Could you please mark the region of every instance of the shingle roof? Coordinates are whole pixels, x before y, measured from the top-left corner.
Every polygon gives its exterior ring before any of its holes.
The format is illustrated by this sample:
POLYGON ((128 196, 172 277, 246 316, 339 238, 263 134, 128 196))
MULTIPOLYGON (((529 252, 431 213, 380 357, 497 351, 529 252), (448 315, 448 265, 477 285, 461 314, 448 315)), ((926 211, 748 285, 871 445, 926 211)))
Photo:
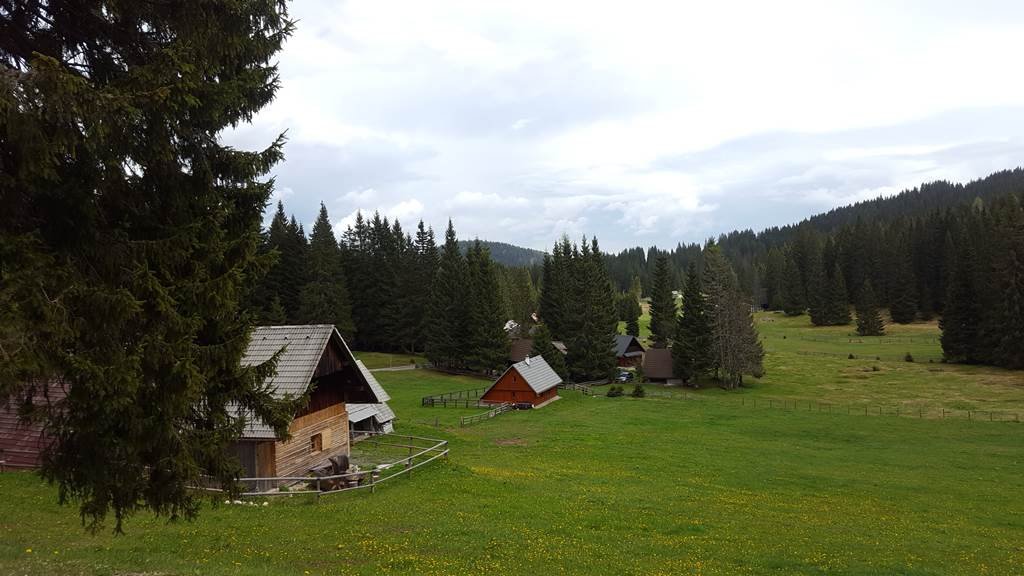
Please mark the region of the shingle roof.
MULTIPOLYGON (((304 393, 308 387, 318 364, 331 337, 337 331, 333 325, 292 325, 290 326, 266 326, 256 327, 251 334, 249 345, 241 361, 242 366, 251 366, 260 364, 270 359, 275 353, 284 348, 278 361, 276 374, 269 382, 279 397, 289 394, 296 395, 304 393)), ((338 338, 347 349, 339 333, 338 338)))
POLYGON ((378 404, 347 404, 348 418, 350 422, 359 422, 371 417, 376 418, 379 423, 382 423, 394 420, 395 414, 385 402, 378 404))
MULTIPOLYGON (((641 349, 640 353, 642 353, 643 348, 636 336, 616 334, 615 337, 615 357, 621 357, 625 356, 630 345, 635 341, 636 343, 641 349)), ((636 353, 632 353, 631 355, 636 355, 636 353)))
MULTIPOLYGON (((502 376, 510 370, 515 369, 536 394, 540 394, 562 383, 562 379, 558 375, 548 364, 542 356, 534 356, 525 359, 510 366, 502 375, 502 376)), ((502 379, 499 377, 495 382, 495 384, 502 379)), ((494 384, 490 387, 493 388, 494 384)))
POLYGON ((381 403, 389 401, 391 399, 389 395, 379 383, 372 373, 365 366, 362 361, 356 359, 356 364, 365 379, 371 388, 376 397, 381 403))
MULTIPOLYGON (((278 361, 276 374, 269 381, 276 396, 283 397, 288 394, 297 395, 306 392, 326 348, 333 336, 348 358, 354 360, 352 353, 333 325, 287 325, 255 327, 251 335, 249 345, 240 363, 244 366, 253 366, 269 360, 274 354, 283 349, 278 361)), ((251 414, 241 437, 252 439, 275 439, 274 430, 251 414)), ((356 361, 356 366, 377 399, 383 401, 391 399, 377 381, 361 362, 356 361)))

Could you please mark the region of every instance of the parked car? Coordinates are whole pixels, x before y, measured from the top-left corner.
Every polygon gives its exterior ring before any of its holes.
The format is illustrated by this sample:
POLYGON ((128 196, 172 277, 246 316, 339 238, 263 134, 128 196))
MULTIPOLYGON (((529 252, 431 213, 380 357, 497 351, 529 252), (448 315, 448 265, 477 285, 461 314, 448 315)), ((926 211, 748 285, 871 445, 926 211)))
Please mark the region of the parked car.
POLYGON ((628 382, 634 380, 634 373, 630 371, 620 371, 616 379, 617 382, 628 382))

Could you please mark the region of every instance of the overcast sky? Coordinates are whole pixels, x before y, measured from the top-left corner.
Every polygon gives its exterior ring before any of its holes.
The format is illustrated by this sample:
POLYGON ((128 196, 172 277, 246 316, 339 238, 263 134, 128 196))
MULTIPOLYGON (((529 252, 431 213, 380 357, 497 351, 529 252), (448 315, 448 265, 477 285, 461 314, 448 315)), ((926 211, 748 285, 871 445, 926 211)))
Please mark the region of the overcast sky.
POLYGON ((246 149, 265 146, 277 133, 288 130, 287 159, 275 170, 278 197, 308 227, 322 200, 342 230, 358 209, 398 218, 409 229, 421 218, 439 230, 451 216, 460 237, 499 240, 544 250, 564 232, 573 237, 596 234, 606 250, 697 241, 729 230, 786 224, 832 207, 893 192, 935 179, 968 180, 1024 163, 1024 75, 1021 70, 1024 6, 1023 2, 704 2, 694 6, 678 2, 497 2, 301 0, 288 4, 298 28, 280 55, 282 85, 275 102, 224 140, 246 149))

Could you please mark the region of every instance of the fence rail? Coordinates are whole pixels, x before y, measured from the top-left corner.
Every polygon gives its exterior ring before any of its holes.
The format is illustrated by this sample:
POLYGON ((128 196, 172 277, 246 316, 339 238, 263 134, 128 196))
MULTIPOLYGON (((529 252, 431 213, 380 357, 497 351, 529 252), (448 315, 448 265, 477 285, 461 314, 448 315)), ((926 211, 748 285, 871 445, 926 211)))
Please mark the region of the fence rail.
POLYGON ((14 469, 33 469, 38 467, 38 462, 39 452, 33 451, 9 448, 0 448, 0 473, 9 468, 14 469))
POLYGON ((862 404, 842 404, 800 399, 757 397, 747 398, 743 396, 736 398, 711 398, 683 390, 677 393, 654 390, 647 388, 646 397, 714 403, 721 405, 731 405, 737 408, 776 410, 783 412, 811 412, 838 415, 905 417, 923 419, 956 419, 972 421, 1001 422, 1021 422, 1021 413, 1014 411, 984 410, 961 410, 927 406, 909 406, 905 405, 889 406, 862 404))
POLYGON ((510 403, 503 403, 484 413, 470 416, 464 416, 460 418, 460 427, 466 427, 482 421, 490 419, 509 411, 515 407, 510 403))
MULTIPOLYGON (((254 488, 243 492, 239 496, 262 496, 266 497, 302 494, 316 494, 318 501, 320 496, 364 489, 374 492, 377 486, 402 475, 409 474, 414 470, 438 459, 449 455, 448 441, 409 435, 369 433, 377 438, 365 440, 369 443, 408 449, 407 456, 369 470, 322 476, 295 476, 239 478, 240 484, 254 488), (392 442, 381 442, 382 438, 405 440, 408 444, 400 444, 392 442), (281 489, 282 486, 288 486, 302 485, 297 489, 281 489), (427 447, 416 443, 430 442, 427 447)), ((207 485, 193 487, 200 490, 211 492, 224 492, 219 488, 207 485)))
POLYGON ((580 391, 583 395, 592 396, 593 392, 590 384, 582 383, 565 383, 557 385, 559 389, 580 391))
POLYGON ((479 399, 484 392, 489 388, 486 387, 462 390, 422 397, 421 402, 421 406, 430 407, 440 405, 447 408, 450 404, 454 407, 477 407, 481 406, 479 399), (472 405, 468 404, 472 401, 472 405))

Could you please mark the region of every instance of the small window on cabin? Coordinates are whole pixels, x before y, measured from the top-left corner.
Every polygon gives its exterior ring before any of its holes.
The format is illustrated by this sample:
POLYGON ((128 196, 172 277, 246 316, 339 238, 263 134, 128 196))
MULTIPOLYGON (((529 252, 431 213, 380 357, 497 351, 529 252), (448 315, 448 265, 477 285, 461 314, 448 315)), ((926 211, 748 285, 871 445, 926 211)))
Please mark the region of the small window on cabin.
POLYGON ((320 452, 323 448, 323 441, 322 434, 319 433, 314 435, 310 438, 310 449, 312 453, 320 452))

